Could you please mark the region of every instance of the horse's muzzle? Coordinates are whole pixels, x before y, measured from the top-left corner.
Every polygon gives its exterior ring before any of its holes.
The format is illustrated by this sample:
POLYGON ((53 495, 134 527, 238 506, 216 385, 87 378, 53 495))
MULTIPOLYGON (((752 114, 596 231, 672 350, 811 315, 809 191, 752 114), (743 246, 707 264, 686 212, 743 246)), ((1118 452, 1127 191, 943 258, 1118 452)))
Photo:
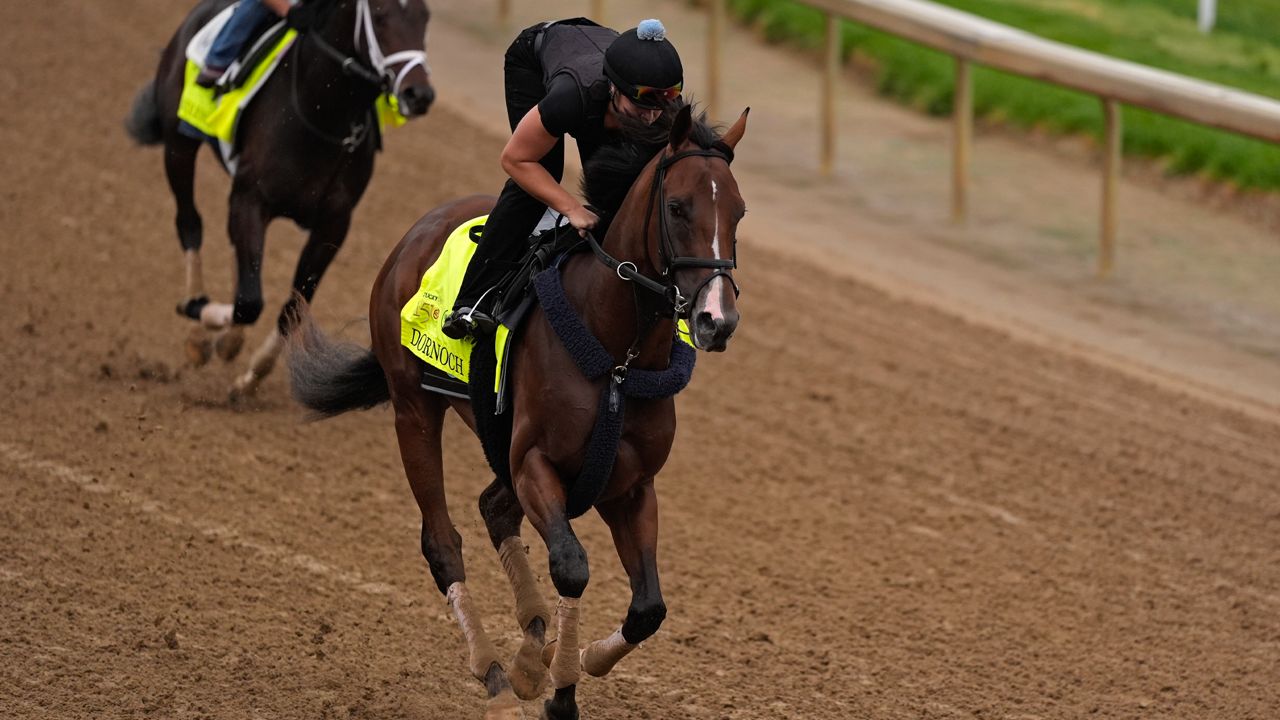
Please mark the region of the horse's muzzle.
POLYGON ((430 84, 415 84, 404 88, 399 95, 399 102, 400 112, 407 117, 421 116, 426 114, 435 98, 435 92, 430 84))
POLYGON ((724 351, 738 324, 739 314, 736 309, 728 308, 722 314, 716 315, 704 310, 695 313, 690 322, 690 330, 695 347, 704 351, 719 352, 724 351))

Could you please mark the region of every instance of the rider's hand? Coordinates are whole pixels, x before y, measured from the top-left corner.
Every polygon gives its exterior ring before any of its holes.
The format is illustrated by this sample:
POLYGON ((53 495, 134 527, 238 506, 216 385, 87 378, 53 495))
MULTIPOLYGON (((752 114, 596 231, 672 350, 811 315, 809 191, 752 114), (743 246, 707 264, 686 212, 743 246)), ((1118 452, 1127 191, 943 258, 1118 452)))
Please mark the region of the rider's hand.
POLYGON ((584 206, 579 205, 569 211, 566 215, 571 225, 578 231, 579 235, 585 237, 586 231, 595 227, 599 220, 598 216, 584 206))

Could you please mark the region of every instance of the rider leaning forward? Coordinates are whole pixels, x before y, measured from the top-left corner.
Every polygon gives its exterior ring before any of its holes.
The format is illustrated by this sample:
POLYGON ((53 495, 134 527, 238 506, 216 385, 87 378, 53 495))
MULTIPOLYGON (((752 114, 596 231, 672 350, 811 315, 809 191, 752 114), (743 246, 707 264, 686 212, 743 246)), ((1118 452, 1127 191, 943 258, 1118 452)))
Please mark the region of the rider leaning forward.
POLYGON ((502 167, 510 176, 486 222, 482 236, 463 281, 453 311, 444 319, 443 333, 459 339, 494 326, 494 320, 487 314, 487 292, 521 256, 526 241, 549 206, 581 233, 595 227, 599 218, 560 185, 563 173, 565 133, 575 137, 583 165, 602 146, 618 138, 617 131, 634 120, 650 126, 682 94, 683 64, 658 20, 647 20, 621 34, 583 18, 536 24, 520 33, 506 52, 504 68, 507 111, 513 134, 501 154, 502 167))

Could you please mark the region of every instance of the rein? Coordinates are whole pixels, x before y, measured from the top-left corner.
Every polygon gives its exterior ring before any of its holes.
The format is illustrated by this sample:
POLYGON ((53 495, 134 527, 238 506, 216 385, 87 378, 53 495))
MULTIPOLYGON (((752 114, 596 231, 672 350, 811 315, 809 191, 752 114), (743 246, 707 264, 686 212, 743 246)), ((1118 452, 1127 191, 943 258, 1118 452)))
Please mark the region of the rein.
POLYGON ((691 314, 692 302, 705 287, 717 277, 726 277, 737 297, 741 292, 730 272, 737 267, 735 237, 733 258, 728 259, 676 256, 671 236, 666 208, 665 178, 667 170, 678 161, 690 157, 708 157, 724 159, 727 164, 731 163, 734 156, 732 148, 719 140, 709 149, 700 149, 665 155, 659 160, 650 189, 648 207, 644 225, 644 238, 649 238, 650 219, 656 206, 660 237, 659 250, 663 265, 660 275, 669 282, 664 284, 641 273, 633 261, 621 261, 609 254, 589 231, 585 235, 587 243, 600 262, 610 268, 624 281, 633 282, 638 289, 643 289, 657 296, 661 302, 658 315, 688 320, 691 314), (696 287, 690 297, 684 297, 672 275, 676 271, 691 268, 704 268, 715 270, 696 287))
MULTIPOLYGON (((299 49, 293 59, 291 75, 291 100, 294 113, 308 131, 329 144, 340 146, 346 153, 353 153, 363 145, 375 120, 372 109, 366 109, 363 122, 349 121, 349 133, 345 136, 334 135, 318 127, 308 119, 299 102, 298 89, 298 68, 300 64, 301 42, 298 43, 299 49)), ((320 47, 333 49, 324 42, 320 47)))
POLYGON ((629 366, 638 356, 645 337, 654 329, 658 317, 669 317, 676 321, 690 318, 692 301, 681 294, 672 273, 685 268, 708 268, 715 271, 693 292, 694 299, 714 277, 727 277, 737 296, 739 290, 729 271, 736 268, 736 238, 733 257, 728 259, 676 256, 667 221, 665 183, 667 168, 688 157, 710 157, 732 162, 733 150, 720 140, 710 149, 701 149, 665 155, 659 160, 650 191, 644 228, 647 249, 650 223, 654 209, 658 210, 663 282, 644 275, 632 261, 619 260, 605 251, 591 232, 585 233, 585 241, 598 260, 624 281, 633 283, 638 334, 622 361, 615 358, 595 336, 565 294, 560 265, 573 249, 561 254, 555 262, 534 277, 533 287, 548 323, 582 375, 589 381, 606 379, 598 405, 597 413, 577 478, 566 487, 566 512, 570 519, 578 517, 594 506, 605 490, 615 464, 623 428, 627 398, 654 400, 672 397, 688 386, 696 361, 696 350, 678 338, 672 340, 668 366, 662 370, 633 369, 629 366), (642 290, 650 293, 660 301, 659 309, 646 317, 643 307, 642 290))
MULTIPOLYGON (((421 66, 426 72, 430 73, 425 50, 407 50, 384 55, 374 29, 369 0, 358 0, 352 45, 359 51, 362 35, 367 49, 367 63, 358 57, 340 51, 318 34, 310 32, 300 33, 299 47, 308 38, 325 55, 340 65, 343 74, 360 80, 378 90, 379 94, 398 95, 402 81, 414 67, 421 66), (403 63, 399 72, 393 75, 388 68, 403 63)), ((292 75, 291 98, 294 112, 309 131, 331 144, 340 145, 346 152, 353 153, 364 143, 375 120, 372 110, 366 112, 363 123, 350 122, 350 131, 344 138, 328 133, 316 126, 304 116, 299 102, 297 76, 301 57, 295 57, 292 75)))

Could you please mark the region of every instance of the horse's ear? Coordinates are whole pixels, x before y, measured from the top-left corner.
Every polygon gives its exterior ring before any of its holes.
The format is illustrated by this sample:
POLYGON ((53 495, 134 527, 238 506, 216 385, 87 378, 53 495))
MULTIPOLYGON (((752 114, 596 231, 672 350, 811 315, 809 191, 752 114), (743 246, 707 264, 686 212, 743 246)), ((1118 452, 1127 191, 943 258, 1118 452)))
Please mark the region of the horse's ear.
POLYGON ((678 150, 688 140, 692 127, 691 106, 686 104, 679 109, 672 123, 670 138, 670 146, 673 152, 678 150))
POLYGON ((737 121, 726 131, 721 140, 732 149, 736 147, 737 143, 741 140, 745 132, 747 118, 750 111, 748 106, 741 114, 737 121))

